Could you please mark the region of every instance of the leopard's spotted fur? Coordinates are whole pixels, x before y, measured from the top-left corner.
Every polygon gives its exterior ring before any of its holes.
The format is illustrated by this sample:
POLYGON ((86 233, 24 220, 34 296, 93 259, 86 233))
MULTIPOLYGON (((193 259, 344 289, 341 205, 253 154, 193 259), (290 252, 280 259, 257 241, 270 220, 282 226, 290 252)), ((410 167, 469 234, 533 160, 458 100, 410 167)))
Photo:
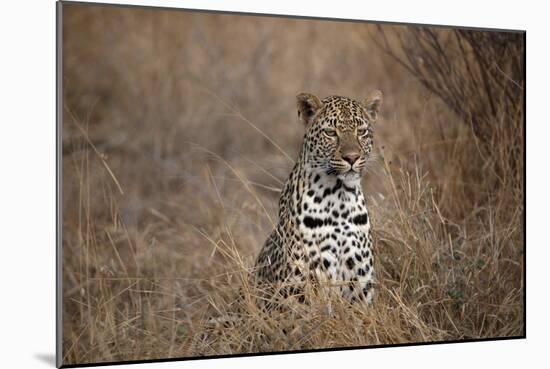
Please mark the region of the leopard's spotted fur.
POLYGON ((373 146, 373 123, 377 117, 383 94, 376 91, 361 103, 345 97, 331 96, 322 100, 311 94, 301 94, 297 96, 298 114, 306 129, 301 153, 284 187, 279 202, 279 218, 277 226, 267 239, 257 259, 256 266, 259 279, 273 283, 287 281, 297 288, 310 278, 338 289, 343 296, 351 301, 371 302, 373 293, 373 262, 371 224, 361 185, 361 175, 373 146))

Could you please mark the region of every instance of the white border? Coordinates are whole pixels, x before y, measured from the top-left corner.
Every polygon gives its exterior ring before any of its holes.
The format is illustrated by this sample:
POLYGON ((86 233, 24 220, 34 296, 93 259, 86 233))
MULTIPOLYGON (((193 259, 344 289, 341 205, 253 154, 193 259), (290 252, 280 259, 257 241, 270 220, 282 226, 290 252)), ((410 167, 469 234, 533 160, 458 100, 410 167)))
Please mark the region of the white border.
MULTIPOLYGON (((1 275, 0 334, 3 353, 0 357, 1 367, 52 367, 55 342, 55 122, 55 2, 51 0, 13 1, 2 3, 0 30, 2 41, 1 73, 2 101, 0 112, 0 164, 2 169, 0 199, 1 232, 0 243, 2 251, 0 270, 1 275)), ((132 4, 361 19, 501 28, 527 29, 528 133, 528 233, 527 266, 528 277, 527 340, 458 344, 305 354, 300 354, 134 365, 130 368, 256 368, 260 366, 270 368, 312 366, 323 368, 349 365, 365 367, 378 365, 432 368, 438 367, 454 368, 489 367, 508 368, 549 361, 543 350, 548 347, 547 263, 549 259, 547 235, 548 181, 546 175, 550 156, 545 149, 550 136, 548 119, 548 38, 547 13, 542 5, 508 1, 400 1, 353 2, 349 1, 276 1, 266 2, 238 0, 228 1, 146 1, 126 0, 132 4)))

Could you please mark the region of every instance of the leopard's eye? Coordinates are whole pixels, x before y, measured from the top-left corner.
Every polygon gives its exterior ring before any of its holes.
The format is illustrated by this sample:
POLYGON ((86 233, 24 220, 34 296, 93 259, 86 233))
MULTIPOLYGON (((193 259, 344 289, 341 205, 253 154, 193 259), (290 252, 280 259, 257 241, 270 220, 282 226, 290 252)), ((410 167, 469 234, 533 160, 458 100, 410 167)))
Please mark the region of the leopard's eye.
POLYGON ((329 137, 333 138, 337 136, 336 130, 332 129, 324 129, 323 132, 327 137, 329 137))
POLYGON ((357 135, 359 136, 363 136, 367 133, 367 129, 365 128, 361 128, 357 129, 357 135))

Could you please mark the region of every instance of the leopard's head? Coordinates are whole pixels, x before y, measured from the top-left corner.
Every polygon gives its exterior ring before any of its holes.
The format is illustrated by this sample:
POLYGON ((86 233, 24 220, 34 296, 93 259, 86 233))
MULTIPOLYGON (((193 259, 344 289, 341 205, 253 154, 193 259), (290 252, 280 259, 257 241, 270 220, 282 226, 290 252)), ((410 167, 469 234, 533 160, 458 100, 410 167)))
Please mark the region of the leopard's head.
POLYGON ((322 171, 330 175, 334 175, 344 180, 359 178, 371 153, 373 144, 373 124, 377 119, 379 110, 382 100, 382 93, 376 89, 361 103, 346 97, 332 96, 321 99, 311 93, 301 93, 297 95, 298 117, 306 127, 303 150, 303 154, 308 165, 316 171, 322 171))

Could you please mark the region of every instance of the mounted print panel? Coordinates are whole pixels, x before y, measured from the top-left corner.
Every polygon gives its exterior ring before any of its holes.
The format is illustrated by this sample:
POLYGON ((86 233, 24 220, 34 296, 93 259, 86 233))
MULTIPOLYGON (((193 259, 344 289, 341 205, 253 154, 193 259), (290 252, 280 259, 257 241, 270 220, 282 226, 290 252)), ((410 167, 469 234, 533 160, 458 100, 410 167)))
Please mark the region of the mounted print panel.
POLYGON ((60 2, 58 6, 58 365, 68 366, 298 352, 525 337, 525 32, 234 13, 146 7, 60 2))

